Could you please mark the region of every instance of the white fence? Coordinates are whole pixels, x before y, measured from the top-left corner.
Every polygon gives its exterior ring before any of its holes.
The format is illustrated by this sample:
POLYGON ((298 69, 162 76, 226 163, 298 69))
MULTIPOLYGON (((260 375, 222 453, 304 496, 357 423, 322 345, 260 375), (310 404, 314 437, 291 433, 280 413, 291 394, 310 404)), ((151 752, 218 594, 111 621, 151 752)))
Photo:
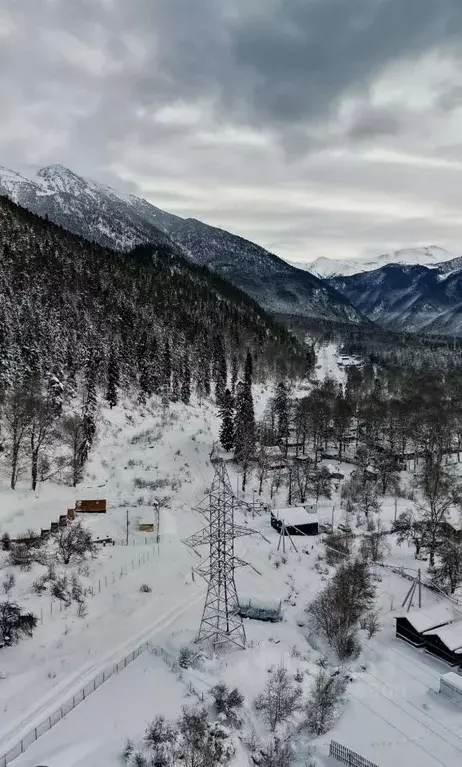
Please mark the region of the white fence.
POLYGON ((350 767, 376 767, 378 766, 359 754, 344 746, 335 741, 331 740, 329 748, 329 756, 332 757, 342 764, 347 765, 350 767))
POLYGON ((51 715, 47 717, 39 724, 33 728, 6 753, 0 756, 0 767, 5 767, 25 752, 26 749, 40 737, 48 731, 111 677, 124 669, 130 663, 138 657, 150 647, 150 642, 146 641, 119 662, 110 664, 105 670, 101 672, 91 681, 81 689, 78 693, 67 699, 65 703, 54 711, 51 715))

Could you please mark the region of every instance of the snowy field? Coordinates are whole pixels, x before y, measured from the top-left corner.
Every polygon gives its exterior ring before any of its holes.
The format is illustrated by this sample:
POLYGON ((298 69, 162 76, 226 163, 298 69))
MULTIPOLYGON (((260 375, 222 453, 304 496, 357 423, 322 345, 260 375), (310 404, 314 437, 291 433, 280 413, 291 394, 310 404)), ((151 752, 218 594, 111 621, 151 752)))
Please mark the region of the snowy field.
MULTIPOLYGON (((32 594, 29 586, 38 573, 18 573, 12 596, 42 618, 33 638, 0 651, 0 756, 23 735, 73 695, 111 661, 117 661, 146 639, 163 650, 168 660, 176 658, 181 647, 193 640, 199 624, 204 596, 204 583, 191 572, 199 560, 181 541, 204 525, 203 517, 192 508, 202 500, 214 474, 209 455, 218 436, 218 420, 213 406, 173 405, 163 421, 159 405, 132 410, 123 402, 117 409, 102 411, 99 437, 82 486, 78 491, 46 482, 35 494, 24 485, 12 493, 5 476, 0 486, 0 529, 15 535, 31 528, 47 527, 79 498, 106 497, 109 505, 107 515, 89 515, 88 522, 95 536, 114 536, 116 546, 103 548, 97 558, 89 561, 84 580, 92 585, 94 596, 88 599, 88 615, 78 618, 74 607, 60 611, 57 600, 52 613, 49 597, 32 594), (153 499, 163 497, 158 545, 155 534, 138 532, 138 523, 152 513, 153 499), (127 510, 129 514, 129 546, 125 545, 127 510), (152 593, 139 592, 144 582, 152 588, 152 593)), ((148 651, 105 683, 14 762, 19 767, 115 767, 120 764, 120 752, 127 737, 140 741, 148 722, 159 712, 175 719, 183 706, 222 680, 239 687, 245 697, 245 727, 263 737, 268 734, 253 707, 253 699, 263 689, 269 668, 283 661, 290 671, 301 672, 306 693, 326 648, 320 638, 310 633, 305 607, 324 584, 327 576, 319 566, 318 556, 325 551, 320 538, 297 539, 297 551, 277 552, 278 534, 271 528, 269 515, 261 516, 238 510, 236 523, 251 526, 256 532, 237 541, 236 554, 256 568, 239 568, 236 579, 241 598, 272 605, 282 603, 284 620, 276 625, 245 621, 248 649, 236 650, 212 660, 203 659, 180 675, 163 658, 148 651)), ((462 762, 462 711, 438 694, 440 676, 448 666, 394 639, 394 620, 410 584, 397 573, 378 567, 375 572, 381 631, 369 641, 362 631, 363 654, 347 668, 352 678, 345 704, 333 730, 314 741, 302 732, 295 738, 302 766, 310 743, 319 764, 328 764, 326 756, 331 737, 360 753, 381 767, 454 767, 462 762)), ((319 354, 318 379, 330 374, 341 381, 343 373, 332 344, 319 354)), ((411 568, 426 567, 414 559, 413 550, 391 544, 386 562, 411 568)), ((319 504, 320 521, 340 523, 339 485, 332 499, 319 504)), ((383 500, 382 521, 387 526, 396 514, 393 497, 383 500)), ((256 415, 261 415, 272 390, 255 389, 256 415)), ((248 764, 248 755, 242 748, 237 750, 236 765, 248 764)), ((436 595, 423 589, 424 607, 436 603, 436 595)), ((246 500, 252 502, 258 482, 250 479, 246 500)), ((287 507, 286 487, 274 502, 287 507)), ((353 467, 344 462, 339 466, 347 478, 353 467)), ((231 464, 229 470, 233 488, 239 480, 231 464)), ((399 498, 398 513, 406 508, 406 501, 399 498)), ((267 486, 262 497, 270 501, 267 486)))

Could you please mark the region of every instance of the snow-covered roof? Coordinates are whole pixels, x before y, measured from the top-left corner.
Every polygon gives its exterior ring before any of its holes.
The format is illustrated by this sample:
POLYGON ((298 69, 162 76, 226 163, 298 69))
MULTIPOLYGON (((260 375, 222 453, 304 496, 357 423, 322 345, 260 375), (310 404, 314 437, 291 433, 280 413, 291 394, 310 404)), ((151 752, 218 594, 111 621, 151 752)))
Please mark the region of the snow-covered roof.
POLYGON ((438 637, 450 651, 455 651, 462 650, 462 621, 458 621, 449 625, 445 625, 425 632, 425 634, 430 634, 438 637))
POLYGON ((451 609, 446 604, 439 604, 428 608, 415 610, 399 616, 408 620, 415 630, 419 633, 425 632, 448 623, 454 620, 454 615, 451 609))
POLYGON ((366 468, 366 472, 376 475, 378 474, 378 470, 373 466, 372 465, 368 465, 366 468))
POLYGON ((292 507, 281 509, 274 509, 272 512, 275 518, 282 521, 285 525, 294 526, 312 523, 316 521, 312 513, 308 513, 305 508, 300 506, 301 507, 292 507))
POLYGON ((462 692, 462 676, 454 672, 449 672, 443 675, 442 674, 440 681, 445 683, 458 690, 462 692))
POLYGON ((341 470, 339 466, 335 466, 332 464, 328 464, 324 466, 329 472, 331 474, 340 474, 344 477, 344 472, 341 470))

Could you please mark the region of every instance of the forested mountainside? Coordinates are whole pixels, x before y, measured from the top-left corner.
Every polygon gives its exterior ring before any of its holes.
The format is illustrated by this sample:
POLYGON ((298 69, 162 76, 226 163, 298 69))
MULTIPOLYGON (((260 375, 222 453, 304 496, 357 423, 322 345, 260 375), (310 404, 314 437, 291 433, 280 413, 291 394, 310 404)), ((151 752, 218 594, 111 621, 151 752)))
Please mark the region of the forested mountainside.
POLYGON ((297 269, 263 248, 238 236, 192 219, 184 219, 166 212, 135 196, 121 194, 104 185, 83 178, 58 164, 40 169, 32 180, 4 168, 0 168, 0 191, 25 208, 49 219, 69 230, 101 245, 125 251, 138 244, 148 242, 160 246, 166 246, 200 264, 208 266, 256 299, 267 311, 359 324, 367 323, 366 318, 352 306, 348 299, 315 276, 297 269))
POLYGON ((418 331, 432 334, 462 336, 462 270, 460 266, 460 259, 456 258, 438 267, 391 265, 372 271, 350 276, 340 276, 332 278, 328 282, 347 297, 362 312, 381 327, 396 331, 418 331))
POLYGON ((206 396, 220 366, 231 366, 235 378, 239 375, 248 348, 253 356, 255 376, 265 376, 273 371, 300 373, 306 365, 306 354, 291 335, 271 319, 254 301, 221 278, 179 256, 169 245, 139 247, 126 255, 92 244, 26 211, 5 198, 0 198, 0 391, 32 379, 51 385, 61 398, 66 390, 70 396, 81 378, 95 386, 107 387, 109 379, 140 397, 166 390, 171 398, 188 398, 192 386, 206 396))

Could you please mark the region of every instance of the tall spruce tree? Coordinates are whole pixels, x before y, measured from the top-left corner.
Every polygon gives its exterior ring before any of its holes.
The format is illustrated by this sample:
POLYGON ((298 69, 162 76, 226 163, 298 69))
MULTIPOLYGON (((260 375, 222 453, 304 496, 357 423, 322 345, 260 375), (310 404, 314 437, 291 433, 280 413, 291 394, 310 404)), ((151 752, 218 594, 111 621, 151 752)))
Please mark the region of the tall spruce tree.
POLYGON ((182 369, 181 392, 180 391, 181 401, 185 404, 190 404, 191 388, 191 373, 188 356, 186 355, 183 361, 182 369))
POLYGON ((274 400, 274 410, 276 418, 276 428, 278 438, 287 442, 289 431, 289 406, 290 408, 289 397, 287 387, 284 381, 282 381, 277 384, 274 400))
POLYGON ((120 379, 119 364, 116 353, 114 348, 111 348, 108 364, 107 377, 107 382, 106 399, 111 409, 118 403, 118 391, 120 379))
POLYGON ((245 490, 248 469, 251 460, 255 452, 255 418, 251 388, 242 382, 238 382, 236 390, 235 421, 235 456, 237 461, 241 464, 243 471, 243 477, 242 488, 245 490))
POLYGON ((170 394, 171 378, 172 374, 172 370, 170 346, 168 337, 165 342, 162 356, 161 379, 162 395, 164 399, 168 399, 170 394))
POLYGON ((231 364, 231 393, 233 397, 235 396, 236 386, 238 378, 239 372, 239 361, 237 355, 233 353, 231 364))
POLYGON ((253 375, 253 361, 251 353, 249 349, 247 349, 244 371, 244 383, 247 388, 251 388, 253 375))
POLYGON ((223 402, 224 395, 227 385, 227 367, 224 343, 222 337, 219 336, 215 339, 214 352, 213 370, 215 385, 215 394, 216 402, 220 407, 223 402))
POLYGON ((220 443, 226 451, 230 451, 233 449, 235 440, 234 419, 234 401, 229 389, 225 389, 222 403, 220 409, 220 415, 222 420, 220 430, 220 443))

